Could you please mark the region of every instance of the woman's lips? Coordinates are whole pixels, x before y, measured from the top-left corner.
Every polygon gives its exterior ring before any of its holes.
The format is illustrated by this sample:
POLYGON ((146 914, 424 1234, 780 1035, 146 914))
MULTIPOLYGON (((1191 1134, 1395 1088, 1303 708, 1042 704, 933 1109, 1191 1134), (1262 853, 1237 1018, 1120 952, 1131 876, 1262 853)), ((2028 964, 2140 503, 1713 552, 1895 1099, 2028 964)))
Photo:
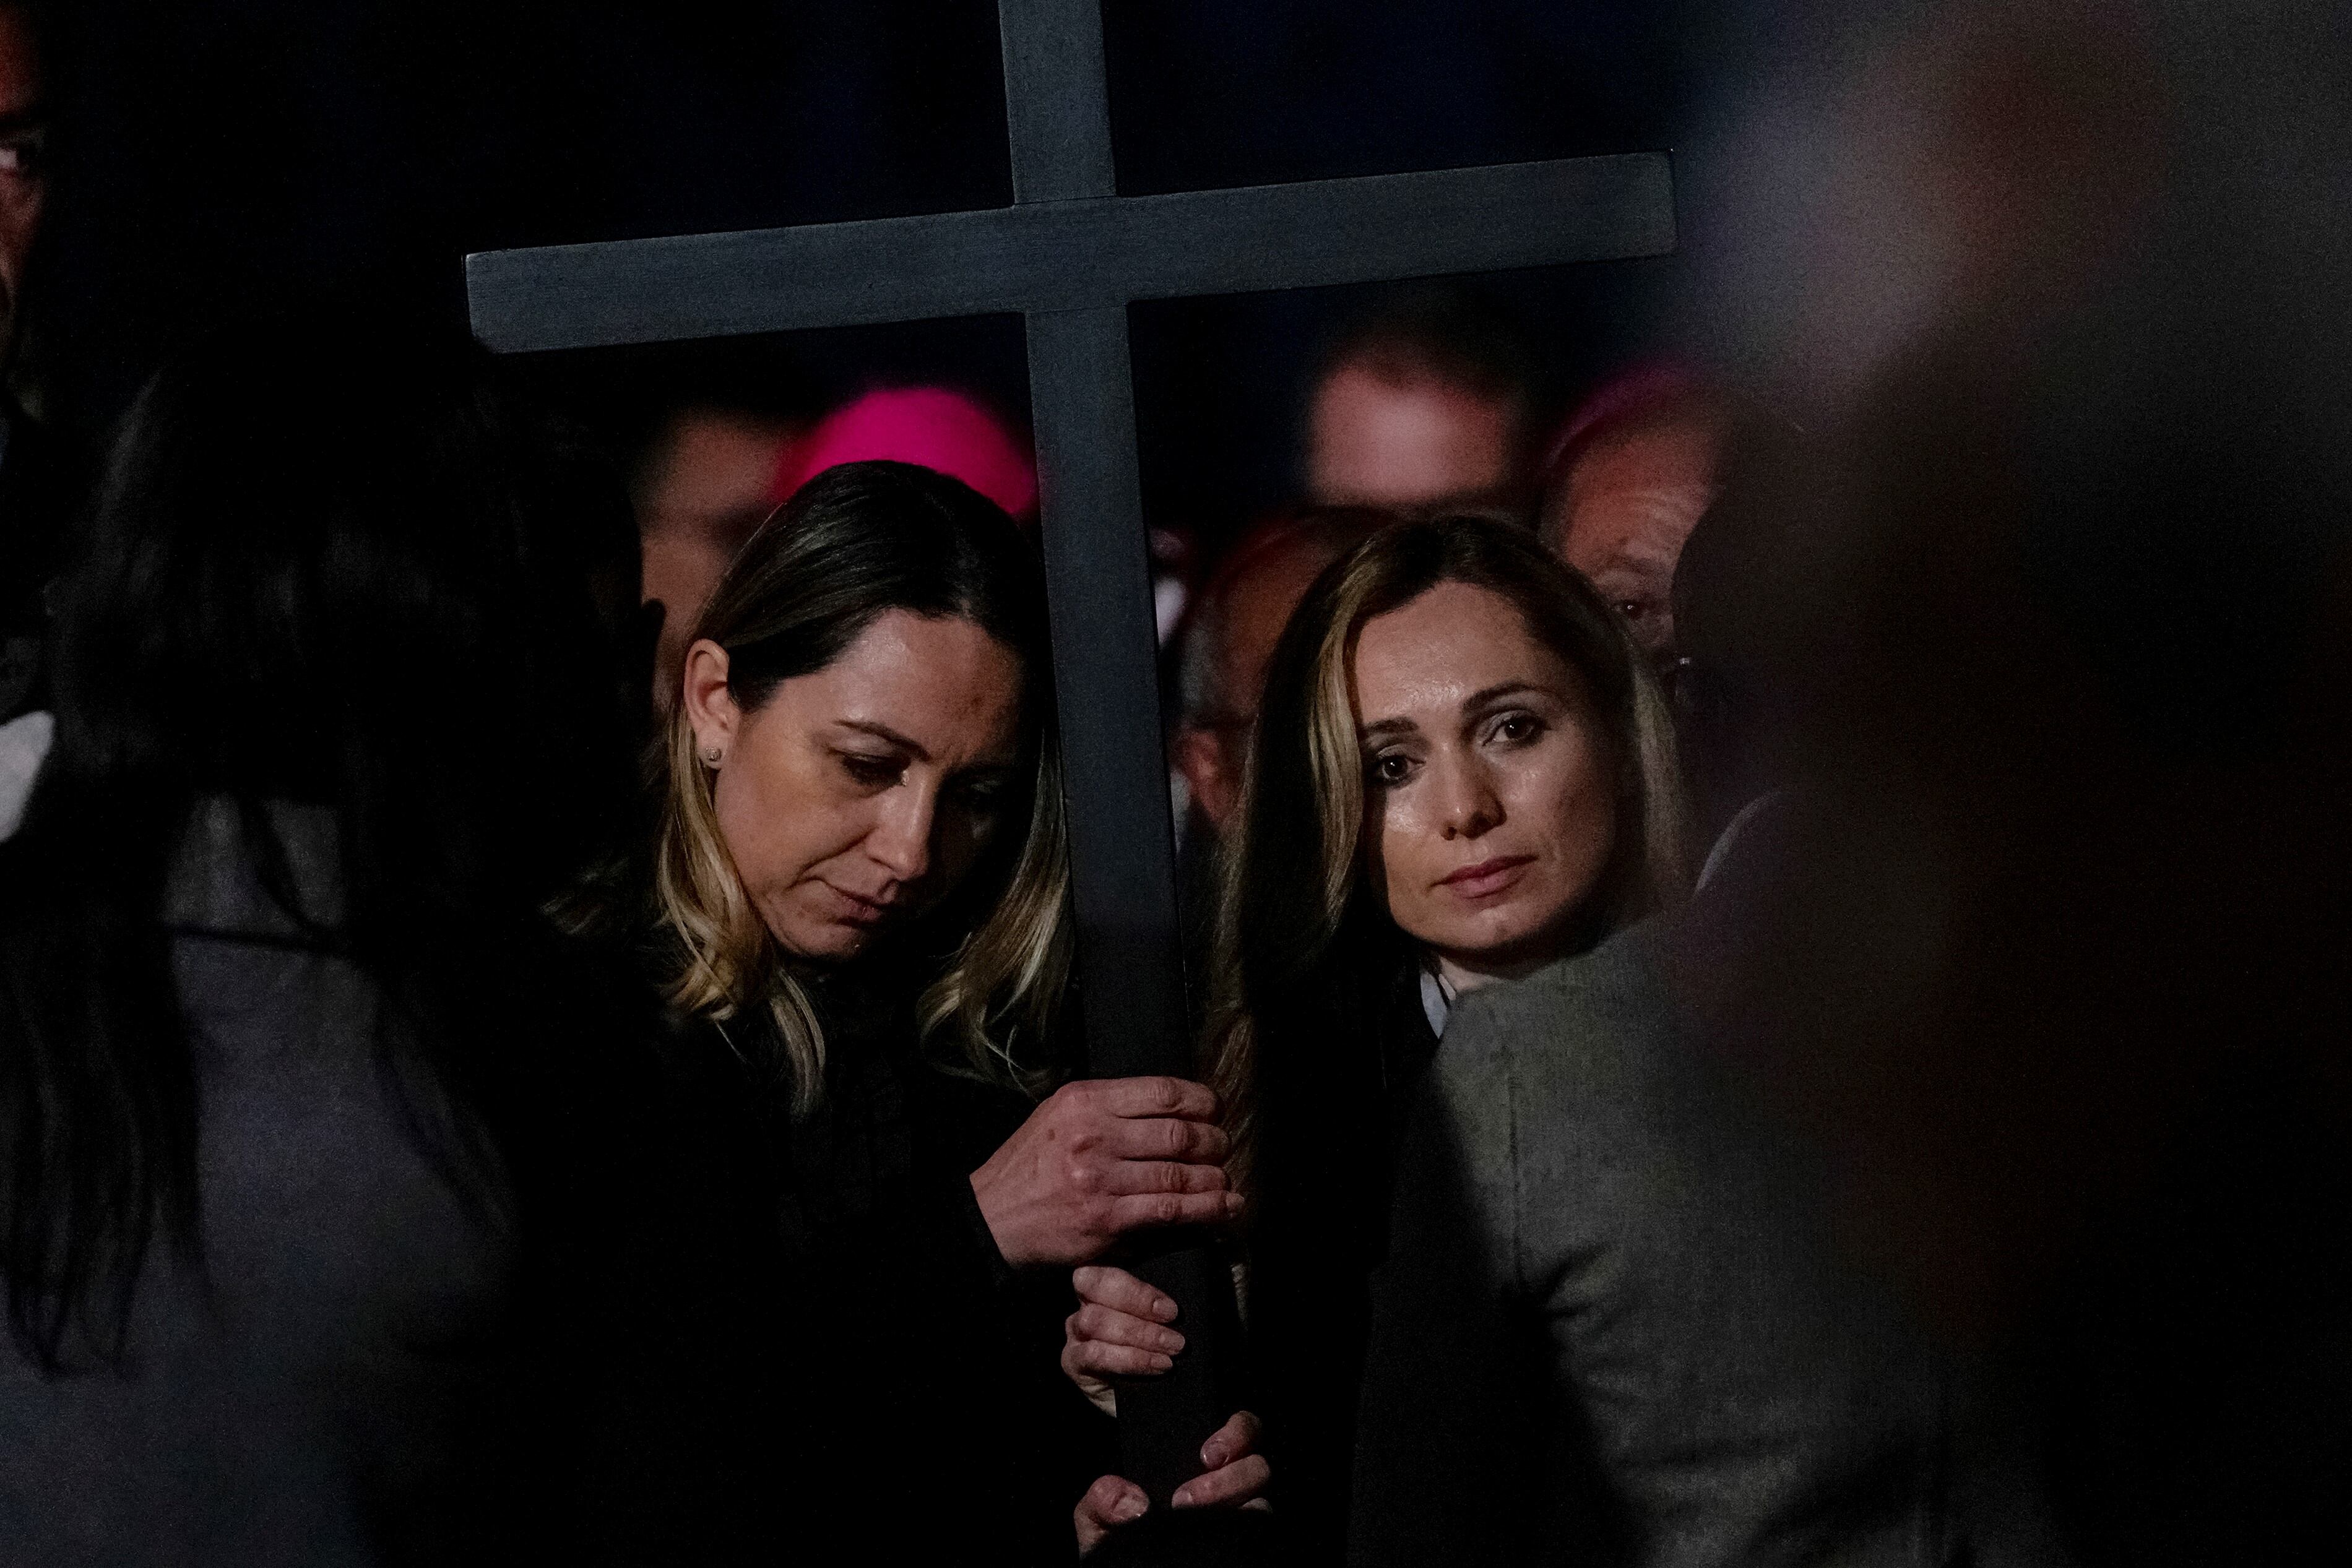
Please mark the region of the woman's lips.
POLYGON ((827 883, 825 886, 838 900, 841 912, 837 917, 845 923, 861 925, 872 925, 880 923, 889 913, 889 904, 852 893, 827 883))
POLYGON ((1443 879, 1441 883, 1461 897, 1474 899, 1487 897, 1507 889, 1517 880, 1524 868, 1536 859, 1530 855, 1496 857, 1458 870, 1443 879))

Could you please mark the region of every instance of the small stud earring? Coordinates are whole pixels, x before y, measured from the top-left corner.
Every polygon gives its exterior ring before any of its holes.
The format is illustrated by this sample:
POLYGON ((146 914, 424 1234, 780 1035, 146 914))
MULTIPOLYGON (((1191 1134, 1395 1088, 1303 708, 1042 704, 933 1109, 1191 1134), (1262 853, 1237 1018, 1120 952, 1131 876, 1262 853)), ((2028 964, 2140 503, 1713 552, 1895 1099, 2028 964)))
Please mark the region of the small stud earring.
POLYGON ((721 763, 724 756, 723 749, 719 747, 711 747, 701 752, 700 758, 704 765, 716 769, 721 763))

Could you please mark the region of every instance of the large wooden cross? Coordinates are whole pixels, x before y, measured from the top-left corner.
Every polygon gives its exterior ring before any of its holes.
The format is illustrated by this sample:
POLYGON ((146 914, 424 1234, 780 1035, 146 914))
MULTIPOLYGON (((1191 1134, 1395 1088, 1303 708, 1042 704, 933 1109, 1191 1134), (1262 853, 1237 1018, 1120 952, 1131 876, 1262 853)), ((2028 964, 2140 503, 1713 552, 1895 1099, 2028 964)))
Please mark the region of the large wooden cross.
MULTIPOLYGON (((1141 514, 1126 309, 1129 300, 1266 290, 1656 255, 1674 248, 1671 168, 1660 152, 1129 198, 1116 195, 1098 0, 998 0, 1014 200, 1010 207, 871 221, 483 253, 467 258, 472 325, 496 350, 552 350, 1017 311, 1024 317, 1063 753, 1069 800, 1082 1016, 1090 1071, 1191 1075, 1147 540, 1141 514)), ((1196 1468, 1198 1445, 1224 1416, 1210 1355, 1187 1349, 1175 1379, 1122 1395, 1122 1443, 1129 1472, 1160 1498, 1196 1468)), ((1210 1319, 1225 1281, 1203 1250, 1159 1260, 1152 1270, 1194 1324, 1210 1319)))

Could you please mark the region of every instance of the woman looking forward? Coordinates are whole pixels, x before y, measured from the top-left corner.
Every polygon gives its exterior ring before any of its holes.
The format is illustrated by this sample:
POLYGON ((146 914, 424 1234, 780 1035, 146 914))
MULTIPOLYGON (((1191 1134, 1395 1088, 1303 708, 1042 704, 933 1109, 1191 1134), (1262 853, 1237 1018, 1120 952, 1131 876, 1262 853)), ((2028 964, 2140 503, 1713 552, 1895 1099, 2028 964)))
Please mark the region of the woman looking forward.
MULTIPOLYGON (((1398 1145, 1455 1003, 1498 981, 1517 979, 1588 948, 1677 896, 1683 883, 1681 803, 1665 704, 1624 631, 1594 594, 1520 529, 1479 518, 1391 526, 1342 558, 1310 588, 1273 654, 1224 889, 1209 1050, 1236 1145, 1228 1170, 1250 1196, 1245 1302, 1259 1406, 1276 1468, 1276 1513, 1307 1559, 1336 1560, 1348 1528, 1355 1416, 1375 1319, 1398 1281, 1449 1269, 1453 1260, 1399 1256, 1391 1245, 1391 1186, 1424 1182, 1420 1157, 1398 1145)), ((1149 1373, 1179 1339, 1149 1309, 1165 1306, 1122 1270, 1081 1270, 1083 1306, 1068 1325, 1064 1366, 1083 1384, 1149 1373)))
MULTIPOLYGON (((2035 1560, 2029 1529, 1962 1519, 1965 1480, 1948 1371, 1831 1241, 1822 1170, 1686 1011, 1664 977, 1717 949, 1721 912, 1706 903, 1656 921, 1682 891, 1681 803, 1663 699, 1628 633, 1589 589, 1513 528, 1464 519, 1398 526, 1368 541, 1311 590, 1274 657, 1230 878, 1214 1043, 1250 1216, 1247 1306, 1267 1448, 1301 1561, 1727 1564, 1806 1560, 1884 1563, 2035 1560)), ((1167 1343, 1148 1291, 1117 1270, 1083 1270, 1064 1361, 1074 1375, 1135 1375, 1167 1343)))

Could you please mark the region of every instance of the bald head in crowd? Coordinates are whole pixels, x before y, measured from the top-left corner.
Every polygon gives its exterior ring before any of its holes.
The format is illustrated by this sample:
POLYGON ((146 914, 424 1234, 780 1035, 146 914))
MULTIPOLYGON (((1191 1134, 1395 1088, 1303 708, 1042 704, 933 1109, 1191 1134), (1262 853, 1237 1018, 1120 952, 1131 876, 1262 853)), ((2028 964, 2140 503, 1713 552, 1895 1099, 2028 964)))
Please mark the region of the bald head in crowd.
POLYGON ((1672 373, 1646 372, 1603 388, 1571 422, 1540 509, 1539 525, 1545 541, 1564 561, 1585 576, 1628 620, 1643 647, 1663 664, 1675 652, 1672 589, 1676 565, 1685 543, 1717 493, 1720 461, 1730 422, 1724 400, 1696 382, 1672 373))
POLYGON ((1192 799, 1213 829, 1222 831, 1238 803, 1245 747, 1275 644, 1308 587, 1327 567, 1394 517, 1371 507, 1310 507, 1277 516, 1245 535, 1202 589, 1186 630, 1182 664, 1183 718, 1173 754, 1192 799))
POLYGON ((1531 356, 1513 323, 1483 297, 1457 287, 1439 287, 1402 293, 1340 338, 1323 360, 1307 410, 1305 478, 1308 497, 1318 504, 1419 510, 1524 505, 1534 381, 1531 356))

